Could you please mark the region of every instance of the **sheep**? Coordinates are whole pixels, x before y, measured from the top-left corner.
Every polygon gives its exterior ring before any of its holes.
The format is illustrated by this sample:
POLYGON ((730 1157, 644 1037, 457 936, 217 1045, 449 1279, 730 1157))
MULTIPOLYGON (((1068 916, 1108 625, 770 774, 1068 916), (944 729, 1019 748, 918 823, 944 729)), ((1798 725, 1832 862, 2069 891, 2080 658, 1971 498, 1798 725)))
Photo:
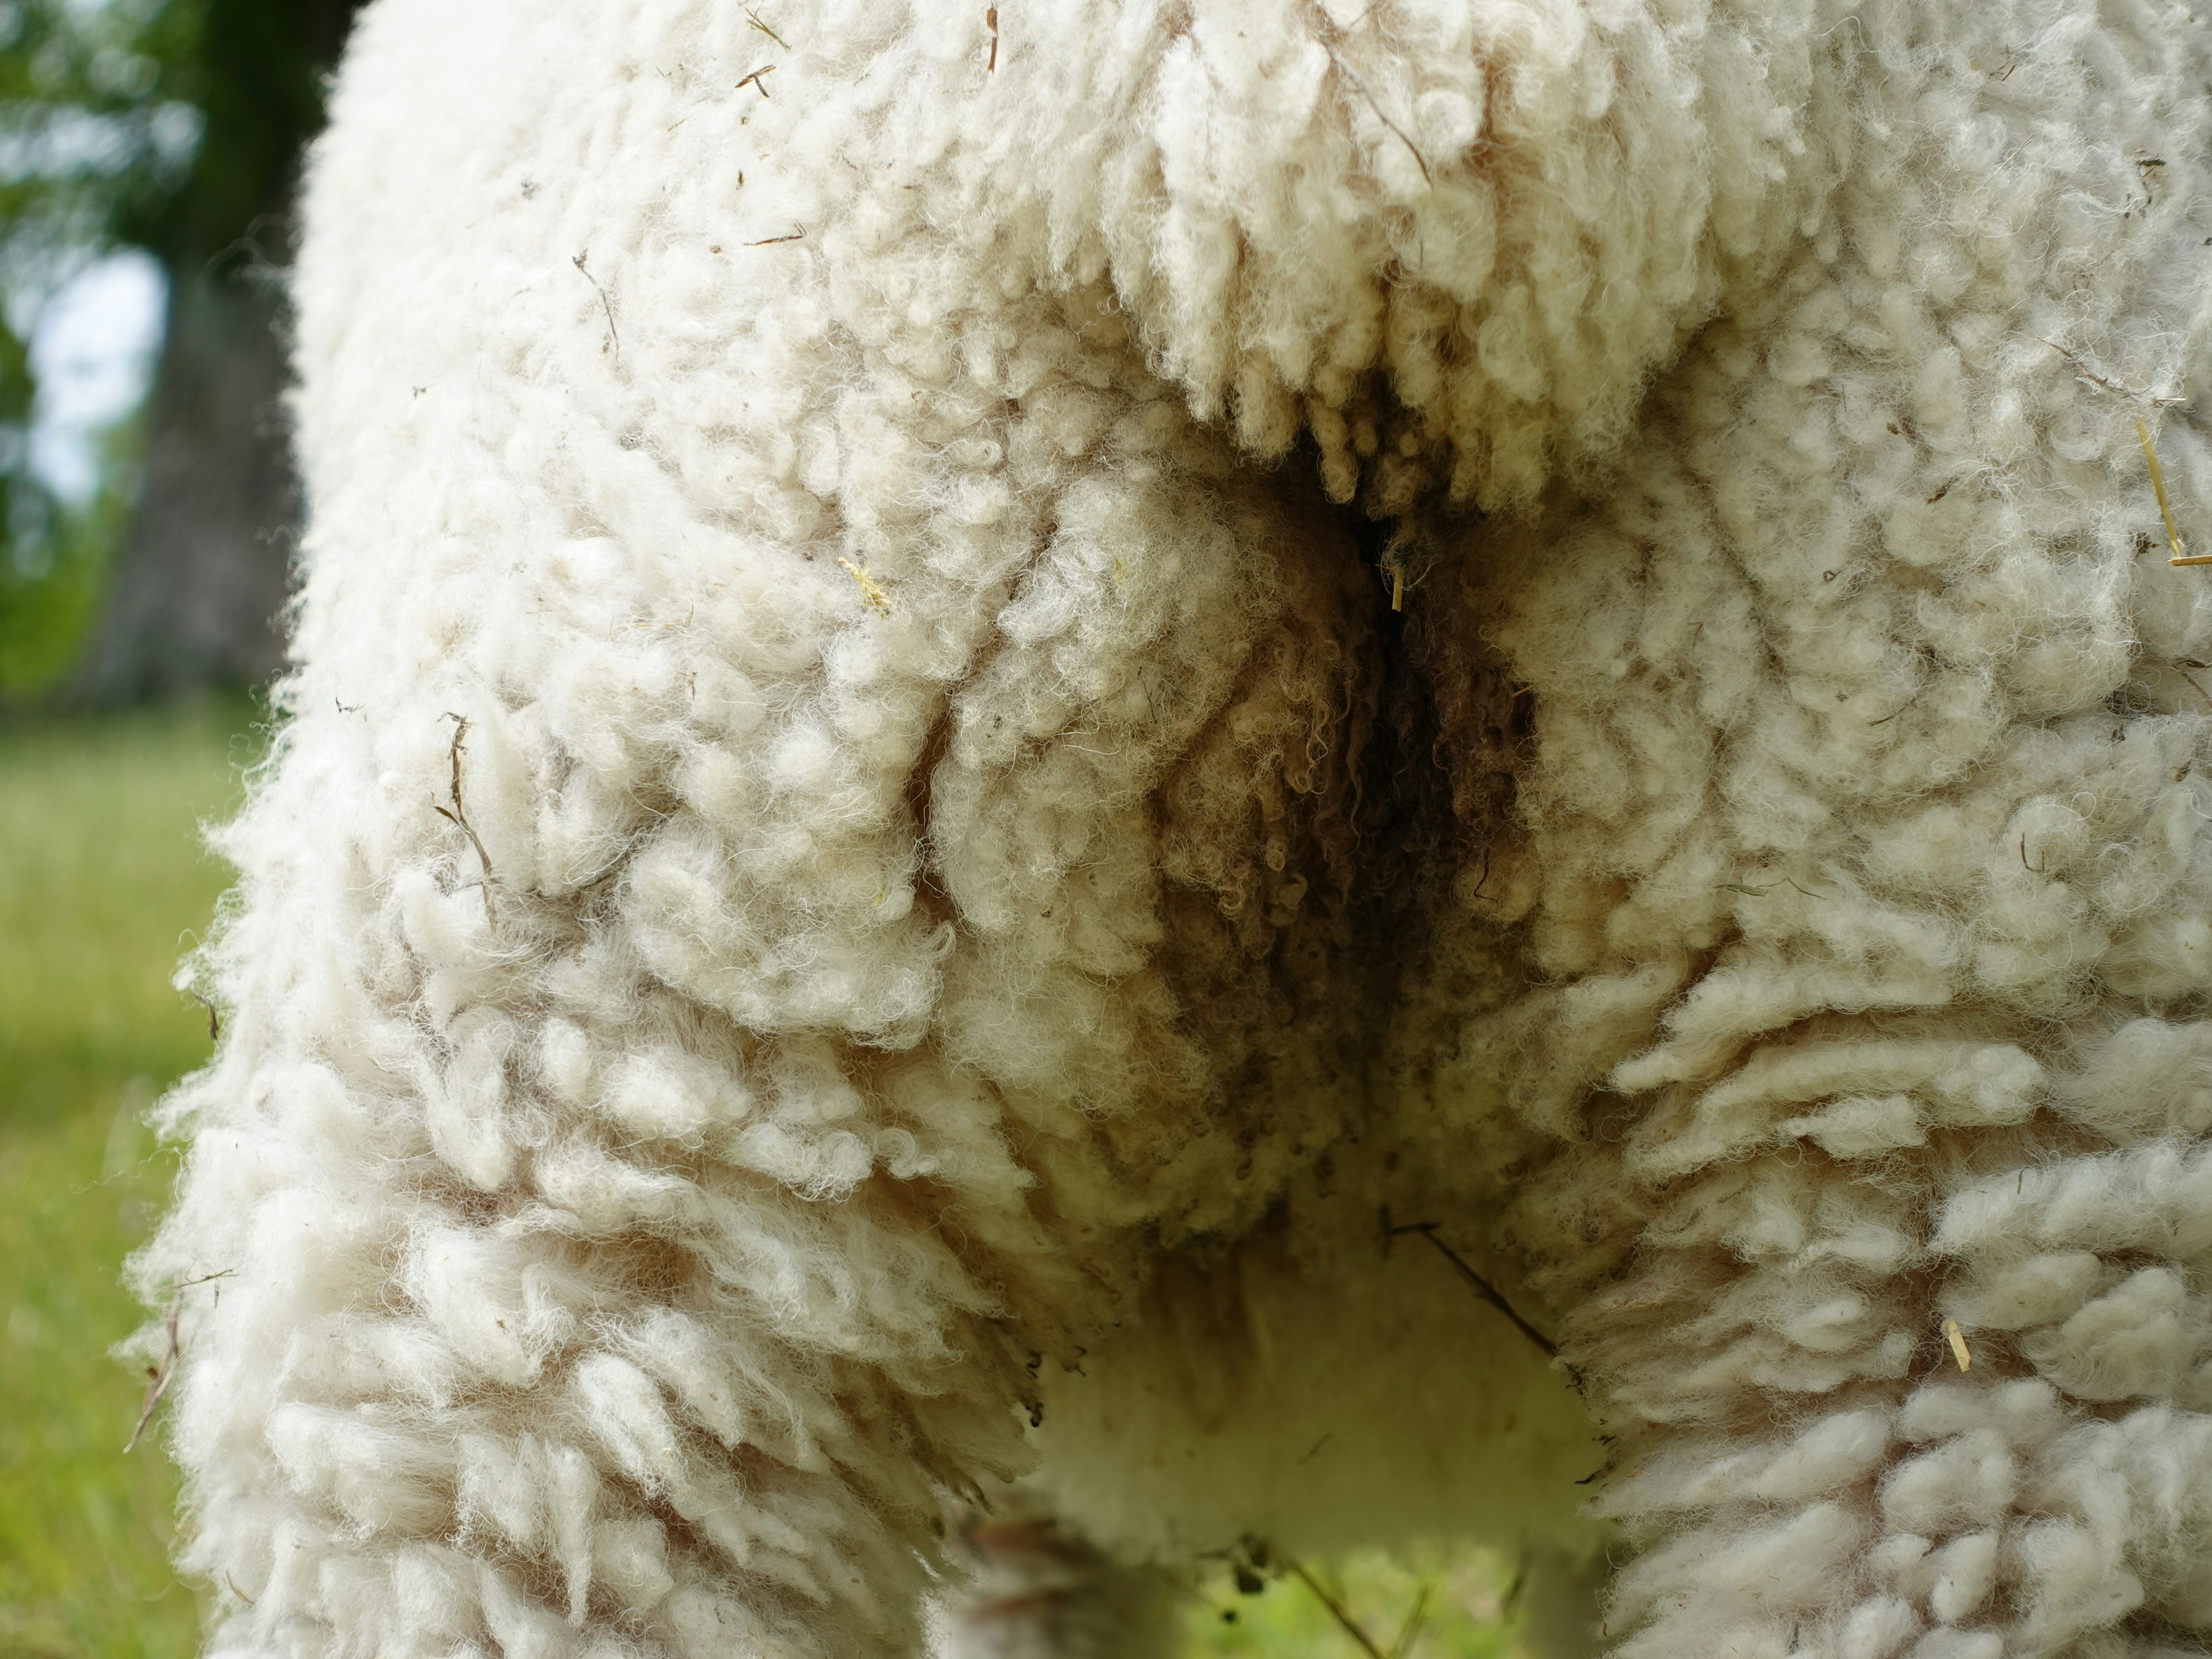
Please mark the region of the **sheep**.
POLYGON ((220 840, 240 886, 191 981, 226 1011, 218 1052, 161 1110, 188 1151, 175 1210, 133 1269, 151 1302, 181 1297, 173 1424, 216 1655, 553 1656, 1158 1651, 1182 1566, 1453 1536, 1528 1554, 1544 1652, 1876 1659, 2172 1651, 2212 1627, 2212 844, 2210 575, 2189 565, 2212 483, 2206 25, 2166 0, 375 0, 349 49, 305 191, 293 404, 310 517, 275 750, 220 840))

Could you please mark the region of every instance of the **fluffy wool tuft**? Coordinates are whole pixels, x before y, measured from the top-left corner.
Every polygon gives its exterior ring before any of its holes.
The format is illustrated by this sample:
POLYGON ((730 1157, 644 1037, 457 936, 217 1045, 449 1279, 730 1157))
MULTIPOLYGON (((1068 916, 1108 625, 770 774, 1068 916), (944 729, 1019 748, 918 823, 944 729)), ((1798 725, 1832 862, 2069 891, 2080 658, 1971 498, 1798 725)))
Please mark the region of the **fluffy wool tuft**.
POLYGON ((1547 1650, 1611 1643, 1633 1659, 1971 1659, 2197 1652, 2212 1625, 2211 574, 2172 566, 2145 451, 2154 443, 2182 533, 2212 537, 2212 40, 2164 0, 1127 0, 950 7, 928 0, 379 0, 364 13, 312 166, 297 294, 298 427, 312 517, 276 750, 221 841, 240 887, 197 974, 227 1015, 219 1053, 161 1109, 190 1151, 176 1210, 136 1270, 182 1317, 173 1444, 188 1477, 188 1564, 216 1588, 210 1654, 413 1659, 907 1653, 974 1547, 981 1583, 939 1635, 974 1652, 1126 1653, 1158 1640, 1167 1574, 1206 1551, 1309 1552, 1449 1534, 1528 1553, 1547 1650))

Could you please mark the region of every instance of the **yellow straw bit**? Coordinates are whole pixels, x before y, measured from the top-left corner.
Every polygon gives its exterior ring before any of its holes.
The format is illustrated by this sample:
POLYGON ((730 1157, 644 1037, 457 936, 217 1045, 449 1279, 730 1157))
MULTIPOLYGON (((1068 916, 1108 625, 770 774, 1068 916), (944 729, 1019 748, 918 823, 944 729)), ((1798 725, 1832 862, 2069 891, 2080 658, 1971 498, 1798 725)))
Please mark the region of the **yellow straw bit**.
POLYGON ((1969 1371, 1971 1366, 1971 1355, 1961 1329, 1955 1318, 1948 1318, 1943 1322, 1942 1331, 1948 1341, 1960 1372, 1969 1371))
POLYGON ((1391 586, 1391 608, 1394 612, 1401 611, 1407 586, 1407 542, 1401 532, 1390 539, 1379 562, 1382 572, 1389 578, 1391 586))
POLYGON ((2179 533, 2170 506, 2160 466, 2148 425, 2142 419, 2137 418, 2136 424, 2140 441, 2145 454, 2153 486, 2161 513, 2172 554, 2169 562, 2172 567, 2212 564, 2212 556, 2190 556, 2179 533))
POLYGON ((891 614, 892 607, 882 586, 865 568, 847 558, 840 557, 837 563, 852 575, 860 590, 865 602, 886 616, 891 614))

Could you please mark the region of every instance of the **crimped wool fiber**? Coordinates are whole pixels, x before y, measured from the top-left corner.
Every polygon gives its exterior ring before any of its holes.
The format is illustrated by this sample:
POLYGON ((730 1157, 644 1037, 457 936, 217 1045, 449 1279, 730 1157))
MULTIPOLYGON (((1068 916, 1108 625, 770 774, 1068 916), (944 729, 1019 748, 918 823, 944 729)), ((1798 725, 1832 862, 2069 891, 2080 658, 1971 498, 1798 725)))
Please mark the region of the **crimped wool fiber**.
POLYGON ((177 1210, 136 1267, 150 1302, 183 1297, 173 1445, 188 1475, 188 1562, 213 1588, 210 1654, 310 1659, 866 1659, 939 1642, 998 1653, 1141 1651, 1177 1563, 1255 1539, 1282 1554, 1432 1535, 1485 1540, 1537 1560, 1546 1647, 1658 1659, 1970 1659, 2200 1652, 2212 1608, 2212 569, 2173 567, 2146 453, 2154 444, 2181 536, 2212 542, 2212 23, 2161 0, 378 0, 364 15, 312 164, 297 295, 298 431, 312 513, 280 738, 222 844, 241 884, 196 973, 228 1016, 217 1056, 163 1108, 190 1150, 177 1210), (1466 1285, 1446 1250, 1490 1282, 1557 1358, 1466 1285))

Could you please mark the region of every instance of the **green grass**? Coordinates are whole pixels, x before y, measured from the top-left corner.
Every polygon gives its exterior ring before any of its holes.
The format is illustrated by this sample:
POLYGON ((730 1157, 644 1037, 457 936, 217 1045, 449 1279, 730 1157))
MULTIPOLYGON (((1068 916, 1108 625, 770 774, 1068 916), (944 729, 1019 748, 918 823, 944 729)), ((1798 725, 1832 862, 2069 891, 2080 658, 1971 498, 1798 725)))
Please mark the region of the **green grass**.
POLYGON ((206 1057, 207 1016, 167 982, 176 960, 206 924, 225 874, 198 846, 196 825, 234 800, 251 709, 234 702, 155 714, 0 727, 0 1659, 86 1655, 88 1659, 184 1659, 195 1649, 198 1606, 167 1564, 174 1480, 157 1442, 124 1455, 143 1386, 106 1352, 140 1322, 139 1310, 118 1281, 121 1261, 149 1228, 174 1166, 137 1120, 161 1087, 206 1057))
MULTIPOLYGON (((121 1261, 150 1227, 174 1168, 139 1118, 160 1089, 207 1056, 207 1015, 168 983, 175 962, 206 925, 226 876, 198 844, 197 826, 236 801, 238 769, 253 756, 250 708, 236 703, 121 718, 0 726, 0 1659, 189 1659, 200 1617, 197 1595, 167 1565, 175 1481, 155 1437, 124 1455, 143 1385, 107 1352, 142 1317, 118 1279, 121 1261)), ((1325 1590, 1382 1651, 1398 1659, 1501 1659, 1516 1632, 1500 1610, 1508 1564, 1464 1551, 1392 1558, 1373 1553, 1311 1569, 1325 1590)), ((1312 1588, 1278 1569, 1245 1595, 1224 1566, 1203 1580, 1182 1608, 1185 1659, 1362 1659, 1362 1651, 1312 1588)))
POLYGON ((1364 1646, 1344 1629, 1331 1605, 1357 1626, 1374 1649, 1392 1659, 1500 1659, 1515 1649, 1518 1629, 1510 1607, 1512 1565, 1487 1551, 1438 1548, 1394 1555, 1366 1551, 1334 1564, 1302 1564, 1314 1584, 1280 1567, 1240 1587, 1226 1565, 1205 1577, 1183 1610, 1184 1659, 1364 1659, 1364 1646))

